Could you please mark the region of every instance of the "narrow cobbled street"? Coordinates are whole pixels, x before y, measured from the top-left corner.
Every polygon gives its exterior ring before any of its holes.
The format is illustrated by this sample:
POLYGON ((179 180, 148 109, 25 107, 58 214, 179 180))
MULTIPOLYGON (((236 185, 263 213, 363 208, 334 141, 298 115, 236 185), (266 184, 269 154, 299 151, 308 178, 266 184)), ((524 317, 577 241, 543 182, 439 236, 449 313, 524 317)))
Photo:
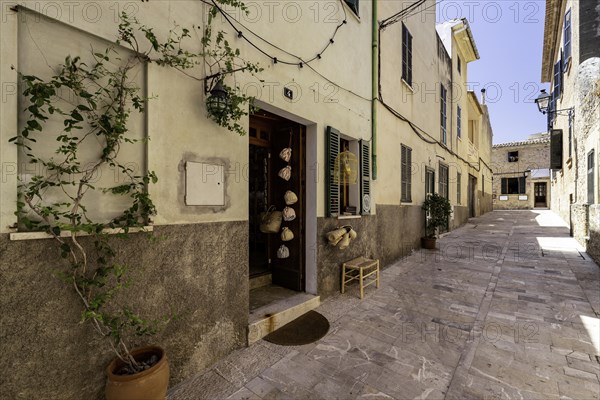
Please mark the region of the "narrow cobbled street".
POLYGON ((599 268, 576 244, 563 222, 550 211, 493 211, 446 235, 439 241, 437 252, 419 251, 383 270, 381 288, 370 287, 364 300, 359 300, 355 285, 345 294, 328 299, 317 309, 331 322, 330 332, 318 342, 298 347, 282 347, 263 341, 235 352, 206 371, 172 388, 169 400, 212 399, 275 399, 284 398, 307 399, 388 399, 600 399, 600 368, 599 315, 600 311, 599 268))

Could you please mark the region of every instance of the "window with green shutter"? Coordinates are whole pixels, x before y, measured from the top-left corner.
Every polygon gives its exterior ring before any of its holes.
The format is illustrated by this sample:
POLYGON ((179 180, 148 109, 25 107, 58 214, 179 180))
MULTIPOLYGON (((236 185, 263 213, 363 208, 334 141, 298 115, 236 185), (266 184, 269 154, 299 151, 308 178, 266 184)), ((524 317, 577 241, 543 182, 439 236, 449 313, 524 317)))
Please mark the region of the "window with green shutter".
POLYGON ((370 143, 367 141, 351 139, 332 127, 327 127, 326 132, 326 216, 331 217, 337 217, 341 215, 347 215, 370 214, 371 207, 370 180, 370 143), (344 152, 351 152, 356 158, 356 180, 351 182, 340 181, 337 169, 341 166, 335 160, 346 156, 344 152))
POLYGON ((402 79, 410 86, 412 86, 412 36, 406 26, 402 23, 402 79))
POLYGON ((401 202, 412 202, 412 172, 411 168, 412 164, 412 149, 404 145, 401 145, 401 202))
POLYGON ((326 180, 327 186, 326 191, 327 199, 326 197, 327 216, 332 217, 338 216, 340 211, 339 200, 339 187, 335 182, 335 175, 334 171, 335 165, 335 161, 339 153, 340 145, 340 132, 331 127, 327 127, 326 136, 326 158, 327 156, 326 165, 326 180))
POLYGON ((361 173, 360 180, 360 194, 361 212, 363 215, 367 215, 371 213, 371 204, 370 181, 370 142, 362 140, 360 142, 360 169, 361 173))

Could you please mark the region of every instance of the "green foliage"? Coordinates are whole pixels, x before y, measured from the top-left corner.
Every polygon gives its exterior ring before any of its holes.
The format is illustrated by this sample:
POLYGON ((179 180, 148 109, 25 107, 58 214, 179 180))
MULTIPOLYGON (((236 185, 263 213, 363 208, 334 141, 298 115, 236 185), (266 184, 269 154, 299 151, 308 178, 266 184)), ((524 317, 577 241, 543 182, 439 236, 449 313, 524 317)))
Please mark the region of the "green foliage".
POLYGON ((452 213, 451 205, 448 199, 436 193, 428 195, 422 206, 422 207, 426 212, 426 238, 436 238, 436 232, 439 228, 443 228, 447 227, 449 218, 452 213))
POLYGON ((92 51, 93 62, 88 65, 78 56, 68 56, 48 81, 32 75, 19 74, 23 85, 26 119, 21 132, 10 140, 22 149, 30 163, 38 165, 41 172, 20 183, 16 212, 21 230, 46 231, 57 241, 60 258, 67 260, 55 274, 77 293, 82 303, 81 323, 89 322, 101 336, 107 338, 116 354, 134 370, 138 370, 139 366, 130 354, 125 341, 130 337, 156 334, 169 319, 144 320, 129 307, 115 304, 118 293, 130 285, 125 275, 128 267, 116 261, 116 252, 110 242, 127 235, 131 228, 145 226, 157 211, 148 193, 148 186, 157 182, 158 178, 152 171, 140 175, 119 160, 119 154, 124 146, 140 144, 129 132, 128 123, 133 112, 143 113, 148 99, 141 95, 141 90, 130 78, 133 69, 141 64, 154 62, 160 65, 183 69, 196 65, 199 56, 182 50, 180 44, 183 39, 190 37, 188 30, 176 27, 165 42, 160 42, 151 29, 123 14, 119 30, 120 42, 129 45, 136 53, 128 59, 122 59, 112 46, 103 51, 92 51), (93 221, 88 214, 86 205, 89 199, 96 200, 101 193, 129 198, 129 206, 118 216, 108 221, 93 221), (103 168, 112 168, 120 172, 125 180, 109 188, 96 188, 92 183, 103 168), (134 35, 140 31, 149 43, 150 50, 141 53, 134 35), (111 228, 118 228, 123 232, 111 240, 106 232, 111 228), (56 139, 49 157, 48 138, 56 139), (57 131, 51 122, 63 121, 57 131), (82 234, 89 236, 89 241, 80 240, 82 234), (44 146, 36 144, 44 136, 44 146), (90 163, 89 154, 97 154, 90 163), (60 100, 58 93, 70 100, 60 100), (84 150, 89 157, 84 160, 84 150))
MULTIPOLYGON (((21 230, 45 231, 57 240, 59 257, 66 261, 56 275, 75 291, 82 303, 81 323, 90 323, 100 335, 108 339, 117 356, 130 365, 130 370, 138 370, 138 365, 129 352, 126 341, 129 337, 154 335, 173 317, 145 320, 138 316, 131 307, 117 305, 118 293, 130 285, 125 275, 129 267, 116 261, 117 254, 111 244, 116 239, 126 237, 132 227, 144 227, 157 212, 148 192, 148 186, 157 182, 157 175, 151 171, 140 175, 118 159, 123 146, 140 144, 129 132, 128 124, 132 113, 144 112, 148 100, 131 78, 133 69, 146 62, 176 69, 197 80, 204 81, 184 72, 204 63, 213 77, 230 77, 236 72, 244 71, 253 75, 263 70, 258 65, 242 60, 239 49, 231 46, 224 31, 213 32, 212 24, 222 4, 247 12, 246 6, 240 0, 216 0, 211 8, 201 41, 202 51, 194 54, 183 47, 183 43, 193 37, 189 29, 176 25, 162 42, 152 29, 123 12, 118 28, 118 44, 132 48, 134 55, 125 60, 112 46, 102 51, 92 50, 92 62, 88 65, 78 56, 67 56, 51 78, 46 80, 36 76, 21 74, 26 117, 21 133, 9 140, 21 148, 31 164, 36 164, 41 172, 20 183, 16 212, 21 230), (101 194, 129 198, 129 205, 120 215, 108 221, 93 221, 87 211, 88 199, 97 198, 101 194), (96 188, 93 184, 95 176, 104 168, 112 168, 126 178, 112 187, 96 188), (97 158, 91 162, 81 154, 94 146, 97 158), (47 138, 55 138, 54 154, 48 158, 47 138), (106 230, 115 228, 122 231, 110 240, 106 230), (63 121, 58 132, 49 122, 63 121), (80 241, 81 234, 89 236, 89 241, 80 241), (45 137, 43 146, 36 144, 41 137, 45 137), (56 202, 57 193, 61 194, 62 200, 56 202), (138 43, 141 36, 146 42, 138 43)), ((242 93, 237 85, 223 85, 230 99, 223 115, 209 115, 217 124, 241 135, 246 133, 240 121, 252 108, 252 98, 242 93)))
MULTIPOLYGON (((241 58, 239 49, 233 48, 227 39, 226 33, 221 30, 213 33, 213 22, 219 11, 219 4, 241 9, 242 12, 249 13, 243 2, 235 0, 218 0, 209 10, 207 22, 202 39, 203 51, 202 55, 206 65, 216 78, 214 83, 221 77, 231 75, 238 71, 244 71, 254 75, 264 70, 258 63, 252 63, 241 58)), ((240 123, 241 119, 254 109, 253 102, 254 98, 243 93, 237 85, 231 86, 222 84, 228 96, 228 104, 224 112, 218 115, 209 113, 209 117, 219 125, 237 133, 242 136, 247 134, 240 123)))

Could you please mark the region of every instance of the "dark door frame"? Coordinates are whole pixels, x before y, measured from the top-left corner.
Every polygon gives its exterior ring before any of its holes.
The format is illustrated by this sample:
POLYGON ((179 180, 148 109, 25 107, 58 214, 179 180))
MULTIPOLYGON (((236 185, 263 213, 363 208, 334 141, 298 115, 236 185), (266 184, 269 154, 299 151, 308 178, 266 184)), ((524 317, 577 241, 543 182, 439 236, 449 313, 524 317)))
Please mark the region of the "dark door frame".
MULTIPOLYGON (((290 207, 296 212, 296 220, 282 223, 282 227, 289 226, 294 234, 294 239, 289 242, 283 242, 279 234, 268 234, 268 262, 273 284, 298 291, 304 291, 306 286, 306 236, 306 225, 307 221, 305 213, 306 207, 306 126, 268 112, 263 110, 250 116, 250 126, 269 126, 270 133, 269 148, 270 148, 269 165, 268 204, 273 205, 280 211, 286 206, 283 197, 285 190, 293 190, 298 197, 298 202, 290 207), (290 132, 293 132, 292 139, 292 179, 286 182, 278 176, 278 171, 287 164, 278 156, 281 149, 289 146, 290 132), (277 251, 282 244, 287 246, 290 250, 290 259, 277 259, 277 251), (288 265, 291 261, 295 265, 288 265)), ((250 137, 250 144, 257 144, 255 138, 250 137)))
POLYGON ((548 208, 548 201, 547 197, 548 191, 547 182, 534 182, 534 208, 548 208), (541 194, 542 188, 543 186, 543 190, 544 194, 541 194), (540 194, 537 193, 540 192, 540 194))

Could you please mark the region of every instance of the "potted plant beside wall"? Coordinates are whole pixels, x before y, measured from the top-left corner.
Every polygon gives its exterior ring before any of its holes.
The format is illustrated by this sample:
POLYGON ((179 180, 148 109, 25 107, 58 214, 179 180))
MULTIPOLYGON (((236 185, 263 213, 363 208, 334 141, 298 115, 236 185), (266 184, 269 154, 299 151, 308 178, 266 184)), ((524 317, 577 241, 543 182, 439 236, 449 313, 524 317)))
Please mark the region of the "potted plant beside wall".
POLYGON ((21 132, 9 140, 19 146, 20 156, 30 164, 39 166, 31 176, 24 175, 19 181, 17 208, 19 230, 45 232, 58 245, 55 253, 49 252, 47 262, 72 293, 66 296, 69 302, 75 296, 81 308, 80 321, 91 326, 83 332, 94 332, 104 339, 115 356, 107 369, 106 399, 133 399, 157 400, 165 398, 169 379, 169 368, 165 351, 156 345, 132 349, 132 345, 160 331, 169 321, 170 317, 142 318, 128 302, 137 295, 122 293, 130 284, 126 266, 115 245, 134 229, 143 231, 156 211, 148 192, 148 185, 158 182, 155 172, 136 170, 121 151, 137 146, 143 152, 144 142, 139 133, 132 132, 130 121, 131 114, 144 112, 148 100, 136 83, 135 76, 147 62, 178 69, 192 68, 200 56, 181 50, 180 41, 191 36, 188 30, 179 28, 172 30, 166 42, 160 42, 151 29, 123 13, 119 27, 119 42, 131 48, 132 52, 109 47, 103 51, 96 49, 87 57, 69 56, 54 71, 54 77, 43 78, 19 72, 22 88, 23 121, 21 132), (121 204, 123 211, 104 218, 100 209, 114 210, 121 204), (142 50, 140 38, 146 38, 148 50, 142 50))
POLYGON ((425 210, 425 230, 426 235, 421 240, 423 249, 435 249, 437 236, 439 229, 447 227, 449 218, 452 213, 451 205, 448 199, 436 193, 428 195, 422 206, 423 210, 425 210))

